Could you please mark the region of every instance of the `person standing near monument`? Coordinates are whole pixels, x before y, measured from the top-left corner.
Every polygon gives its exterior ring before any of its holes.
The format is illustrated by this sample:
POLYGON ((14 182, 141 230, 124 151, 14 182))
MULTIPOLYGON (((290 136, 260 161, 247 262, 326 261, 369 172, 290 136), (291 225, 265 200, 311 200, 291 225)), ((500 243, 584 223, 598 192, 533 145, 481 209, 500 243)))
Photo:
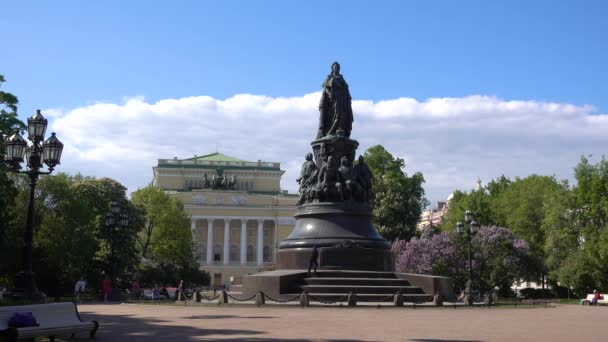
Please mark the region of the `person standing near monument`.
POLYGON ((352 129, 353 115, 351 103, 352 99, 350 94, 348 85, 340 73, 340 65, 337 61, 332 64, 332 72, 322 84, 323 90, 319 106, 320 113, 319 128, 317 138, 318 139, 330 134, 337 135, 343 135, 348 138, 352 129))
POLYGON ((317 272, 318 262, 318 257, 319 255, 317 245, 314 245, 313 248, 311 255, 309 258, 309 262, 308 269, 307 273, 309 278, 311 274, 311 269, 314 269, 314 273, 316 276, 317 272))

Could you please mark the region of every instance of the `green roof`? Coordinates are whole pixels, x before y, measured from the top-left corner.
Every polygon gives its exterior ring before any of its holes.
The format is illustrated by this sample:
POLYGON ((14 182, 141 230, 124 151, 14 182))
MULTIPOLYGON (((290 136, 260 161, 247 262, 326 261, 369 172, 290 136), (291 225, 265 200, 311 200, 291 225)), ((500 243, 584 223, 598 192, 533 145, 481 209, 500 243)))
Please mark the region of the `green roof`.
POLYGON ((247 161, 229 156, 216 152, 211 154, 201 156, 197 156, 193 158, 185 159, 186 160, 206 161, 221 162, 247 162, 247 161))

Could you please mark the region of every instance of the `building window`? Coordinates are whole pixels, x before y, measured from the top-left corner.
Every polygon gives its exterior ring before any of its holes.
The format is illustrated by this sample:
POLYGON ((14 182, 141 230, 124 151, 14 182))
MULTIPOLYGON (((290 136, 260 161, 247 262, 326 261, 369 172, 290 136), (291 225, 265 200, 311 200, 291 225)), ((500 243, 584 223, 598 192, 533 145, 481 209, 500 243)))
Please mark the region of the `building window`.
POLYGON ((231 245, 230 250, 230 259, 231 261, 235 261, 239 259, 238 250, 238 246, 236 245, 231 245))
POLYGON ((214 250, 214 254, 213 261, 221 261, 221 249, 222 249, 221 245, 217 244, 216 243, 214 250))
POLYGON ((254 262, 254 249, 253 245, 248 245, 247 248, 247 262, 254 262))
POLYGON ((270 246, 264 246, 263 251, 263 261, 266 262, 270 262, 270 246))
POLYGON ((204 244, 198 244, 197 253, 198 260, 205 261, 206 261, 206 245, 204 244))

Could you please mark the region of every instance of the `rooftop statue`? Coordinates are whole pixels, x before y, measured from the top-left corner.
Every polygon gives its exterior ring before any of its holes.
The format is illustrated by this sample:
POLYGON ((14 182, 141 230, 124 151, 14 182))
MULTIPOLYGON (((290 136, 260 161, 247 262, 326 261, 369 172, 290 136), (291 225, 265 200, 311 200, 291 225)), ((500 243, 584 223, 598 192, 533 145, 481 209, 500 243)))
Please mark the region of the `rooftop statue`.
POLYGON ((319 106, 320 113, 319 126, 317 137, 319 139, 327 135, 342 135, 349 138, 352 129, 353 115, 351 103, 351 97, 348 85, 340 73, 340 63, 334 62, 331 67, 333 69, 322 84, 323 90, 319 106))

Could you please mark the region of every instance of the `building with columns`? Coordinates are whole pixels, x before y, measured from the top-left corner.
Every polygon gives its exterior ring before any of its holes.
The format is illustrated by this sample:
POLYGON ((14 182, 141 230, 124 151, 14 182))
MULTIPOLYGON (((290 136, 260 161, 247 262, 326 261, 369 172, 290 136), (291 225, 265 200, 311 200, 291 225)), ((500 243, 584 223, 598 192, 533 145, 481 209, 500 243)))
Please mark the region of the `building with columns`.
POLYGON ((191 217, 191 231, 196 254, 202 269, 210 273, 213 286, 227 285, 245 275, 273 269, 278 243, 292 232, 295 222, 294 215, 298 198, 280 190, 280 180, 284 172, 280 168, 280 163, 259 161, 250 162, 217 153, 186 159, 159 159, 157 165, 153 169, 155 184, 171 195, 181 200, 191 217))

